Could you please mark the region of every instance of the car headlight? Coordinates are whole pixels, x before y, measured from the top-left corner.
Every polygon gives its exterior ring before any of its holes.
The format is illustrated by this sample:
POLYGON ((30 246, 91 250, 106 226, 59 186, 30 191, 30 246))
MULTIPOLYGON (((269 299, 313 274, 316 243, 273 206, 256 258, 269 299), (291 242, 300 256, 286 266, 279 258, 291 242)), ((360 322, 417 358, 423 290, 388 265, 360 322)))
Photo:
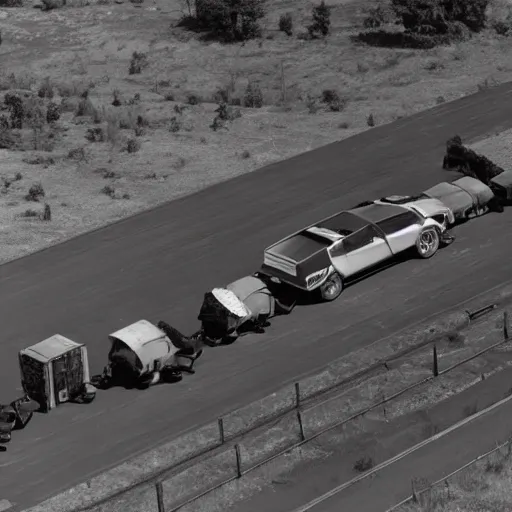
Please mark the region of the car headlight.
POLYGON ((330 269, 326 268, 319 271, 317 271, 311 274, 306 277, 306 284, 307 288, 310 288, 314 286, 323 279, 325 278, 329 271, 329 270, 330 269))

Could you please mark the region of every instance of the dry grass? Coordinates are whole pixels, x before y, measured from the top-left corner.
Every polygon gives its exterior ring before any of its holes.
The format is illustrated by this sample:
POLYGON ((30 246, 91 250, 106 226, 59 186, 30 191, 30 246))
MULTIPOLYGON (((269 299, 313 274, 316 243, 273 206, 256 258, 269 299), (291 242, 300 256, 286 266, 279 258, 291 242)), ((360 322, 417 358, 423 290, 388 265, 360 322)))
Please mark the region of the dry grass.
MULTIPOLYGON (((0 150, 2 174, 8 177, 20 172, 25 179, 0 197, 0 219, 2 226, 1 262, 106 223, 270 163, 346 137, 394 119, 512 78, 512 50, 508 40, 487 32, 466 43, 425 52, 361 47, 351 44, 349 36, 360 29, 367 2, 333 1, 332 34, 326 42, 302 40, 303 26, 309 22, 310 4, 304 1, 271 0, 263 40, 230 46, 199 42, 197 37, 173 26, 183 12, 178 0, 145 4, 69 0, 66 7, 45 12, 29 7, 10 9, 0 21, 3 42, 0 48, 0 89, 32 89, 49 101, 64 103, 56 141, 39 140, 39 149, 52 149, 53 164, 29 165, 33 150, 18 152, 0 150), (241 118, 234 111, 226 129, 212 130, 218 89, 230 89, 230 95, 242 104, 248 82, 262 90, 262 108, 240 108, 241 118), (27 185, 37 178, 43 185, 52 209, 52 221, 44 224, 36 220, 21 219, 27 185), (279 16, 293 10, 295 32, 291 37, 278 30, 279 16), (337 101, 322 102, 322 90, 336 91, 337 101), (86 136, 92 128, 99 137, 90 143, 86 136), (114 196, 100 192, 107 185, 116 189, 114 196), (87 85, 91 90, 86 102, 80 96, 87 85), (68 152, 82 148, 83 152, 70 159, 68 152), (137 125, 138 116, 145 118, 146 125, 137 125), (74 115, 81 107, 83 116, 74 115)), ((498 6, 492 16, 501 17, 506 7, 498 6)))
POLYGON ((417 504, 409 503, 397 509, 396 512, 478 512, 482 511, 497 512, 503 512, 512 509, 512 495, 510 491, 512 478, 512 459, 511 444, 498 450, 458 473, 443 483, 421 493, 417 504))

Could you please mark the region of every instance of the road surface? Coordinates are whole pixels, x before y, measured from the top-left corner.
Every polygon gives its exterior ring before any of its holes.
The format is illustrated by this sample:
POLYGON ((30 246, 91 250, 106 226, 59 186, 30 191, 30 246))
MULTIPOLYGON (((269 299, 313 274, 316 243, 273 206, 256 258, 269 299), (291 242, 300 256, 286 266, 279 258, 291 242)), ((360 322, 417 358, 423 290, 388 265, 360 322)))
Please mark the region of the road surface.
MULTIPOLYGON (((1 327, 0 402, 10 401, 20 394, 17 352, 57 332, 88 345, 92 373, 100 371, 106 361, 108 334, 143 317, 151 321, 165 320, 187 333, 197 328, 196 317, 205 291, 254 271, 261 262, 263 247, 295 229, 369 198, 420 191, 452 176, 440 169, 447 138, 459 133, 465 141, 512 126, 512 85, 506 84, 342 141, 218 185, 124 221, 0 267, 0 321, 1 327)), ((145 392, 116 390, 100 393, 91 405, 59 407, 46 416, 38 415, 25 431, 16 432, 8 451, 0 457, 0 497, 27 507, 137 454, 171 439, 179 433, 210 420, 321 367, 332 360, 498 284, 510 277, 508 252, 512 246, 512 211, 483 217, 457 229, 458 240, 429 261, 411 260, 347 289, 336 303, 298 308, 291 317, 276 320, 265 335, 248 337, 229 347, 208 350, 197 365, 197 373, 175 386, 161 386, 145 392)))

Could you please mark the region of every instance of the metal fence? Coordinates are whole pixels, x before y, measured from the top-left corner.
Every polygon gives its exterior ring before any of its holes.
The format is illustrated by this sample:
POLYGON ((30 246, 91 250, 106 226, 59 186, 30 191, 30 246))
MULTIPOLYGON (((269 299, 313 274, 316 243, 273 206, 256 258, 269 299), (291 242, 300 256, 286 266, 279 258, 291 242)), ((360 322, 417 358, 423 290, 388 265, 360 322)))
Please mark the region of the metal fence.
MULTIPOLYGON (((385 404, 418 387, 427 384, 440 376, 447 374, 455 369, 512 340, 509 336, 509 323, 508 314, 505 310, 503 317, 503 338, 498 342, 443 370, 439 371, 437 352, 437 346, 433 344, 432 375, 421 380, 377 402, 347 418, 322 429, 308 436, 304 429, 302 414, 303 414, 303 405, 301 401, 300 384, 295 382, 295 403, 293 409, 288 409, 273 418, 274 421, 291 413, 295 415, 300 437, 300 441, 294 443, 246 469, 243 469, 243 462, 239 444, 234 444, 233 448, 227 448, 234 450, 236 465, 234 475, 210 487, 176 506, 166 509, 164 501, 163 483, 166 479, 155 483, 155 489, 157 497, 159 512, 175 512, 215 490, 236 480, 275 459, 313 440, 362 416, 375 409, 385 406, 385 404)), ((219 427, 219 445, 212 448, 194 457, 194 459, 201 457, 223 446, 226 441, 224 433, 223 419, 221 417, 218 421, 219 427)), ((480 309, 472 313, 468 312, 468 316, 473 319, 497 307, 493 304, 480 309)), ((408 348, 406 353, 411 353, 433 342, 430 342, 408 348)), ((327 403, 337 397, 327 399, 315 404, 308 408, 310 410, 327 403)), ((379 362, 378 366, 386 365, 386 362, 379 362)), ((354 375, 348 380, 353 381, 354 375)), ((181 466, 183 462, 176 466, 181 466)))

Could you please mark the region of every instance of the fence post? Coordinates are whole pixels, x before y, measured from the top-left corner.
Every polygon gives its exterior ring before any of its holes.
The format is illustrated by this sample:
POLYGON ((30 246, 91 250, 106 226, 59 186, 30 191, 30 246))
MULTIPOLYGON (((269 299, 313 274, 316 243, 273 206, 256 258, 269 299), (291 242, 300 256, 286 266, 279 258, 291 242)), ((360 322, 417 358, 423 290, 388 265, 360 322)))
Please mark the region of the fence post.
POLYGON ((434 377, 437 377, 439 373, 438 368, 438 362, 437 349, 435 344, 433 347, 433 373, 434 377))
POLYGON ((223 422, 223 418, 222 417, 218 419, 218 424, 220 440, 221 444, 224 444, 225 440, 224 426, 223 422))
POLYGON ((299 382, 296 382, 295 385, 295 399, 296 405, 295 403, 296 409, 299 409, 300 405, 300 386, 299 382))
POLYGON ((163 489, 162 482, 156 482, 155 487, 157 496, 158 512, 165 512, 165 508, 163 494, 163 489))
POLYGON ((302 442, 306 440, 303 424, 302 417, 300 409, 297 409, 296 414, 297 412, 297 417, 300 433, 301 440, 302 442))
POLYGON ((414 478, 412 481, 411 479, 412 495, 412 500, 414 503, 418 503, 418 495, 416 491, 414 478))
POLYGON ((506 311, 504 311, 503 318, 503 328, 504 338, 505 340, 509 338, 509 331, 508 326, 509 328, 508 317, 508 312, 506 311))
POLYGON ((236 459, 237 473, 237 478, 239 478, 242 476, 241 463, 241 457, 240 448, 238 444, 236 444, 234 448, 235 448, 236 459))

